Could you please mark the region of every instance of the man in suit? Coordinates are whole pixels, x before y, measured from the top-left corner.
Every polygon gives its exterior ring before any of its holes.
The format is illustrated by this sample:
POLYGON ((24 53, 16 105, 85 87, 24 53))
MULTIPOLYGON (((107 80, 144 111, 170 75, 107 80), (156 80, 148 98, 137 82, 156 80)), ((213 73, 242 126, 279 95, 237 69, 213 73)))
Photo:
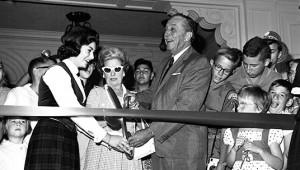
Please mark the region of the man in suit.
MULTIPOLYGON (((169 20, 166 26, 164 37, 167 49, 173 55, 163 59, 158 67, 157 76, 149 89, 136 94, 135 98, 139 102, 147 102, 152 104, 151 107, 152 110, 163 110, 204 111, 203 105, 209 86, 211 78, 211 70, 209 62, 206 58, 195 51, 191 45, 194 39, 194 35, 196 32, 197 24, 190 18, 181 14, 175 14, 169 20), (171 60, 174 59, 173 66, 171 60), (171 66, 168 70, 169 64, 171 66)), ((128 140, 132 146, 138 147, 144 144, 150 139, 154 137, 156 151, 152 156, 152 168, 155 170, 180 170, 184 169, 193 170, 204 170, 207 152, 207 127, 195 125, 179 123, 161 122, 152 122, 149 128, 141 130, 136 133, 128 140)))

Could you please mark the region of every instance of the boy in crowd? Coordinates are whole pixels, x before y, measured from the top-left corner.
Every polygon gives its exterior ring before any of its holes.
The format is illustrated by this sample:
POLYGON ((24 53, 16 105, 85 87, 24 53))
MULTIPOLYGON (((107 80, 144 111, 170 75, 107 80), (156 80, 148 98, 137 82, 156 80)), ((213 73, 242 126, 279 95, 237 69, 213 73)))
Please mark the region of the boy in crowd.
POLYGON ((269 31, 264 34, 263 38, 268 44, 271 50, 270 68, 275 71, 276 71, 276 64, 279 63, 283 62, 287 57, 288 55, 288 50, 285 44, 281 41, 281 37, 276 32, 272 31, 269 31))
POLYGON ((135 68, 134 74, 134 78, 136 82, 136 85, 135 90, 138 92, 140 92, 149 88, 154 77, 153 67, 151 61, 141 58, 137 60, 136 60, 134 64, 134 70, 135 68))
MULTIPOLYGON (((5 102, 4 105, 29 106, 38 106, 38 100, 39 86, 40 80, 42 76, 46 71, 47 69, 53 65, 55 63, 46 56, 42 54, 42 55, 38 57, 31 60, 28 66, 28 73, 32 82, 20 87, 13 88, 9 93, 5 102)), ((27 136, 26 135, 25 142, 29 144, 29 141, 31 134, 27 136)), ((31 125, 33 129, 38 121, 31 121, 31 125)))
MULTIPOLYGON (((240 58, 237 53, 233 49, 229 48, 220 48, 217 52, 213 59, 209 60, 212 68, 212 79, 207 97, 205 104, 206 108, 206 111, 210 111, 217 112, 223 111, 227 112, 234 111, 237 104, 236 95, 237 97, 235 90, 232 86, 230 82, 226 81, 228 77, 234 73, 236 69, 240 62, 240 58)), ((226 156, 226 145, 224 145, 221 139, 223 138, 223 129, 221 134, 220 128, 214 126, 210 126, 208 130, 208 158, 214 158, 219 159, 217 166, 221 169, 225 169, 226 164, 224 164, 226 156)))
POLYGON ((268 68, 271 58, 271 51, 269 46, 266 41, 259 37, 255 37, 246 42, 243 48, 243 53, 242 66, 236 70, 236 72, 228 79, 236 90, 237 92, 243 86, 248 84, 259 85, 264 91, 268 91, 271 83, 275 80, 283 78, 280 74, 268 68))
MULTIPOLYGON (((293 105, 293 96, 291 93, 292 88, 292 84, 288 81, 287 80, 279 79, 280 80, 275 80, 271 85, 270 87, 269 94, 271 98, 271 104, 269 108, 269 112, 273 114, 292 114, 291 111, 293 112, 295 108, 289 109, 294 106, 293 105)), ((283 130, 284 139, 282 145, 281 143, 281 147, 283 154, 283 160, 284 158, 283 165, 283 170, 287 168, 287 157, 289 149, 291 139, 293 130, 283 130)), ((296 113, 298 110, 298 106, 295 111, 296 113)))

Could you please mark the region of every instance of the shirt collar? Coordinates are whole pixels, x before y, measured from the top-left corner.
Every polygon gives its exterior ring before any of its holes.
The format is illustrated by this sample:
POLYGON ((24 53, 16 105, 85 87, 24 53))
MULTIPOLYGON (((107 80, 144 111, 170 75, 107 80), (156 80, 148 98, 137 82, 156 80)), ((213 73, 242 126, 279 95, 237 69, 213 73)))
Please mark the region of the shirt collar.
POLYGON ((73 62, 69 59, 66 59, 61 62, 64 62, 66 64, 70 71, 73 75, 77 75, 79 72, 78 68, 77 68, 73 62))
POLYGON ((175 58, 174 59, 174 64, 182 54, 186 51, 187 51, 187 49, 191 46, 189 46, 187 47, 175 55, 171 57, 175 58))

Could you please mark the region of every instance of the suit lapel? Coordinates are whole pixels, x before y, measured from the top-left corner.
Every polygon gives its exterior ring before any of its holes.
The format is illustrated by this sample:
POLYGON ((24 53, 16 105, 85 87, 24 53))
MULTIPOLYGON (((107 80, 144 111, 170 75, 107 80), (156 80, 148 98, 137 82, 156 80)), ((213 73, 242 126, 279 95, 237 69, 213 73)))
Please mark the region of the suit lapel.
MULTIPOLYGON (((193 48, 191 47, 189 47, 189 49, 183 53, 173 65, 170 69, 165 76, 163 80, 160 80, 160 83, 158 86, 157 91, 156 89, 156 94, 160 91, 162 87, 166 84, 171 77, 174 72, 184 64, 184 60, 186 60, 190 55, 193 51, 193 48)), ((166 64, 165 62, 165 67, 167 67, 167 64, 169 60, 167 60, 166 64)), ((162 78, 162 74, 165 72, 162 72, 160 76, 160 79, 162 78)), ((162 69, 165 71, 166 68, 162 69)))

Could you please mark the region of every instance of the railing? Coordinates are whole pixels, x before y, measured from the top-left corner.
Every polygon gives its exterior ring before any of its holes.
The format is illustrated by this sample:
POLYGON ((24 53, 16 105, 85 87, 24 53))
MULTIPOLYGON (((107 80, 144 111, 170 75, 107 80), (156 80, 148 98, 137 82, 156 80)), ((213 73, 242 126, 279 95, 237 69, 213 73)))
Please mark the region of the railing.
POLYGON ((102 116, 115 116, 120 117, 143 118, 149 119, 157 121, 170 122, 174 122, 190 124, 207 125, 217 125, 225 127, 237 127, 260 128, 264 128, 269 129, 273 128, 284 129, 293 129, 295 123, 294 119, 295 115, 269 114, 245 113, 219 112, 190 111, 180 111, 158 110, 138 110, 116 109, 85 108, 74 108, 52 107, 35 107, 13 106, 0 106, 0 116, 27 116, 50 117, 73 116, 93 116, 97 117, 102 116))

